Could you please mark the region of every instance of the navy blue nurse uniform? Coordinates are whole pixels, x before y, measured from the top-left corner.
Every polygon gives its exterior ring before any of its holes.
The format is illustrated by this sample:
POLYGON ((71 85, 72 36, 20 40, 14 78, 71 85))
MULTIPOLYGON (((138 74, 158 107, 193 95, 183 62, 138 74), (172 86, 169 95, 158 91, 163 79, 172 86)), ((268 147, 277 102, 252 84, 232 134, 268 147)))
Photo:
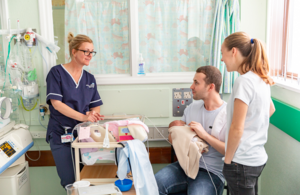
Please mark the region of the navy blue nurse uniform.
POLYGON ((61 65, 57 65, 52 67, 48 74, 46 79, 47 83, 47 94, 46 101, 49 106, 50 112, 50 117, 47 132, 46 140, 50 145, 57 169, 58 174, 61 180, 61 184, 63 187, 74 182, 75 178, 71 154, 70 143, 61 143, 61 135, 65 134, 65 130, 64 127, 70 127, 67 133, 71 133, 74 127, 81 122, 66 116, 55 110, 51 103, 50 99, 58 100, 64 103, 71 108, 83 114, 84 114, 94 107, 101 106, 103 103, 97 90, 96 80, 93 75, 84 70, 82 70, 81 76, 77 84, 69 72, 61 65))

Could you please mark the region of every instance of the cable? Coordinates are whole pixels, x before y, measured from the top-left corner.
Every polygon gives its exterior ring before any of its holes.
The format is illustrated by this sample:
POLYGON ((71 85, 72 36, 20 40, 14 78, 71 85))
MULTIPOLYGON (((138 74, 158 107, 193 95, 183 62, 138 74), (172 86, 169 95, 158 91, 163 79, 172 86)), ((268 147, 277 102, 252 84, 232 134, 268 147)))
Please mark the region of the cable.
POLYGON ((36 159, 31 159, 28 155, 26 151, 26 154, 27 158, 32 161, 38 161, 39 160, 41 156, 41 152, 39 147, 37 144, 37 147, 39 151, 39 157, 36 159))
MULTIPOLYGON (((39 145, 36 145, 38 149, 39 153, 39 157, 36 159, 31 159, 28 155, 26 151, 26 156, 29 160, 34 161, 38 161, 40 159, 41 155, 41 151, 39 147, 39 145)), ((22 111, 24 122, 25 120, 25 125, 26 123, 25 118, 23 112, 24 111, 22 111)), ((32 139, 34 139, 33 136, 32 139)), ((28 131, 29 131, 29 130, 28 129, 28 131)), ((31 136, 32 136, 32 135, 31 134, 31 136)))
POLYGON ((216 195, 218 195, 217 192, 216 186, 215 185, 209 172, 204 159, 203 155, 202 154, 202 158, 207 171, 210 178, 215 189, 216 193, 216 195))
POLYGON ((171 145, 173 145, 169 142, 168 138, 165 138, 161 132, 160 133, 160 129, 159 131, 158 129, 150 119, 146 116, 144 117, 149 120, 153 125, 155 128, 164 139, 171 145))

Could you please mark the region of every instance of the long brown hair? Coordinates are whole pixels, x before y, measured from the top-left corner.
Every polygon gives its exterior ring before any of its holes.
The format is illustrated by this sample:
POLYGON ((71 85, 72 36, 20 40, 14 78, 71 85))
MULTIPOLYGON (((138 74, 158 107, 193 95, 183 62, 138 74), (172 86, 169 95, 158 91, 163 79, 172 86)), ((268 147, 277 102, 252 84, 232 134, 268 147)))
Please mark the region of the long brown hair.
POLYGON ((271 85, 275 84, 271 77, 268 76, 269 70, 269 64, 268 60, 263 44, 257 39, 250 39, 250 38, 246 33, 242 32, 237 32, 232 34, 225 38, 224 43, 227 49, 230 50, 234 47, 238 49, 245 58, 241 65, 240 66, 241 70, 243 73, 247 73, 248 71, 252 71, 262 78, 264 82, 270 85, 271 85))
POLYGON ((68 34, 68 38, 67 38, 69 45, 69 52, 71 59, 73 55, 72 54, 72 50, 75 49, 79 49, 79 47, 80 47, 82 43, 86 42, 93 43, 93 42, 89 37, 85 35, 79 34, 75 37, 74 36, 72 32, 69 32, 68 34))

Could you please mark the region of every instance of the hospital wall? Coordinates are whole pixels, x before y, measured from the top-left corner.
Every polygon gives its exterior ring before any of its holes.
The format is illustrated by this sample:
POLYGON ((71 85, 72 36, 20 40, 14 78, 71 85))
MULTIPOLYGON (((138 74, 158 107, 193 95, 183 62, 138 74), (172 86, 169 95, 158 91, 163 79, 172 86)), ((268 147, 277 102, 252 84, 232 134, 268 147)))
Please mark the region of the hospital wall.
MULTIPOLYGON (((143 110, 134 110, 139 113, 132 114, 148 114, 155 125, 165 126, 171 121, 178 118, 172 117, 172 105, 171 92, 173 88, 178 88, 189 87, 191 84, 155 84, 137 85, 126 85, 98 86, 99 93, 102 97, 104 104, 102 108, 105 114, 111 114, 119 110, 131 114, 133 109, 142 105, 143 110), (162 92, 167 92, 163 96, 164 101, 155 100, 155 104, 153 104, 153 97, 160 97, 162 92), (128 93, 132 93, 133 97, 125 102, 123 100, 128 93), (115 98, 111 98, 106 94, 113 94, 117 92, 115 98), (140 96, 144 93, 149 93, 149 97, 140 96), (131 110, 127 105, 132 105, 131 110), (116 97, 120 101, 115 101, 116 97)), ((296 153, 300 148, 300 143, 270 124, 268 141, 266 148, 269 158, 267 165, 261 176, 260 182, 260 194, 266 195, 283 194, 299 194, 300 188, 297 182, 298 181, 300 156, 296 153)), ((266 40, 267 6, 267 0, 240 0, 241 4, 241 30, 248 33, 254 38, 258 38, 265 42, 266 40)), ((65 194, 65 191, 61 188, 55 167, 30 167, 30 178, 32 189, 32 195, 43 194, 54 194, 59 195, 65 194)), ((38 5, 38 0, 29 0, 25 1, 19 0, 9 0, 9 10, 11 21, 15 21, 17 19, 21 19, 21 28, 29 26, 36 28, 39 34, 38 5), (26 13, 22 10, 31 10, 26 13)), ((299 98, 300 94, 284 89, 277 87, 272 87, 272 96, 294 106, 300 108, 299 98)), ((24 123, 23 115, 24 116, 26 124, 30 125, 30 131, 45 131, 38 121, 38 110, 21 113, 20 117, 24 123)), ((42 62, 41 58, 37 56, 40 88, 40 103, 44 105, 46 96, 46 90, 41 66, 42 62)), ((50 150, 49 146, 44 139, 34 139, 35 145, 31 150, 50 150)), ((157 141, 151 142, 151 146, 160 147, 169 145, 163 141, 157 141)), ((157 164, 152 166, 155 172, 166 164, 157 164)), ((41 121, 43 125, 47 125, 48 117, 45 117, 45 121, 41 121)), ((228 99, 230 95, 224 95, 224 100, 228 99)), ((12 28, 16 28, 16 24, 12 23, 12 28)), ((149 126, 152 123, 146 121, 149 126)))

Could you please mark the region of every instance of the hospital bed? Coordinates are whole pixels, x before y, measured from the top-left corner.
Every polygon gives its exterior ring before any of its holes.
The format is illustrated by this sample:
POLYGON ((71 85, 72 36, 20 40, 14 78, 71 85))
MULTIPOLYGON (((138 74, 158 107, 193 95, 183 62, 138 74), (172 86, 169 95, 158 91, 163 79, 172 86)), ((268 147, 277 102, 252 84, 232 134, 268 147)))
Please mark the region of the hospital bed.
MULTIPOLYGON (((74 160, 76 171, 76 181, 85 180, 90 182, 91 184, 96 185, 112 183, 119 179, 115 177, 117 169, 117 165, 116 167, 113 163, 98 164, 90 166, 85 166, 83 170, 82 171, 84 174, 84 179, 82 179, 82 177, 80 173, 80 153, 79 149, 86 148, 104 148, 103 146, 103 142, 79 142, 78 136, 71 144, 72 148, 74 148, 75 156, 75 162, 74 160), (102 171, 103 175, 101 178, 92 178, 97 174, 94 174, 98 171, 102 171), (109 169, 113 171, 108 174, 106 174, 110 171, 106 171, 109 169), (111 176, 111 178, 106 178, 107 176, 111 176), (101 166, 105 166, 105 168, 103 167, 98 167, 101 166), (114 172, 114 174, 111 173, 114 172), (94 169, 95 171, 92 170, 94 169)), ((104 119, 103 123, 106 122, 116 120, 123 120, 131 118, 139 118, 143 123, 145 118, 141 115, 128 115, 124 114, 126 115, 117 115, 105 116, 104 119)), ((110 142, 110 147, 108 148, 122 148, 123 146, 117 142, 110 142)), ((129 194, 127 195, 135 194, 135 191, 133 186, 129 192, 122 193, 125 194, 129 194)))

